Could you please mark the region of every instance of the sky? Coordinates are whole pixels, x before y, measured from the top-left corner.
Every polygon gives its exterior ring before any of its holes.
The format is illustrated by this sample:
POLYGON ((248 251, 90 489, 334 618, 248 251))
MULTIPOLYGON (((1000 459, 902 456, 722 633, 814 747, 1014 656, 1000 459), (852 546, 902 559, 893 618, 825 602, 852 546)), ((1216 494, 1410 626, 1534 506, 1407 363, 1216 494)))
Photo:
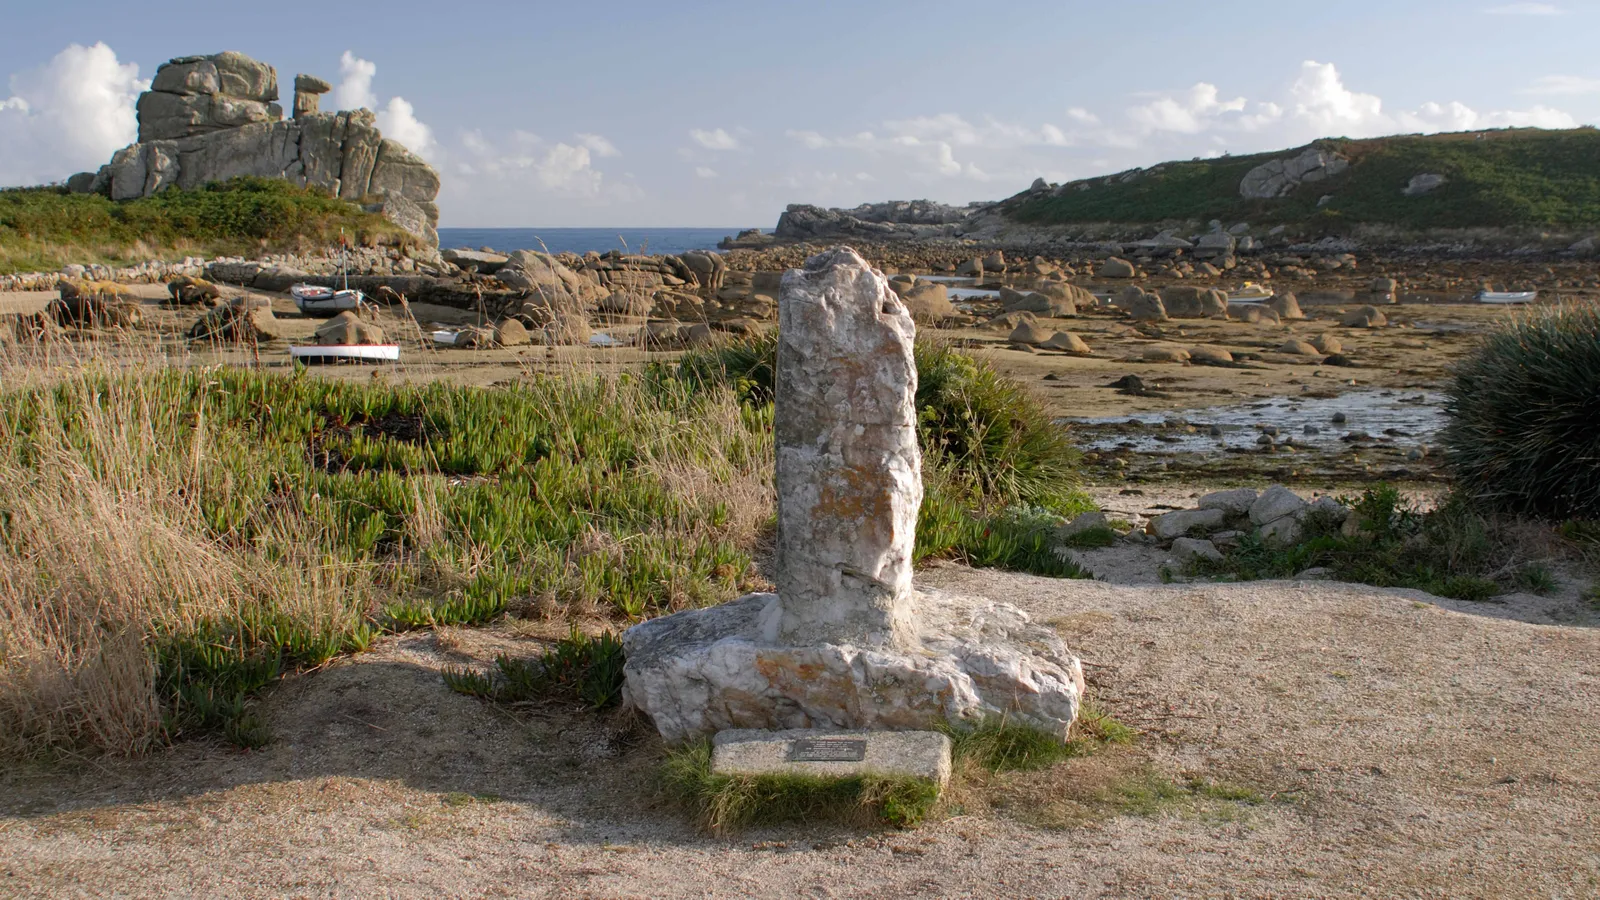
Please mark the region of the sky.
POLYGON ((165 0, 157 12, 133 16, 111 0, 55 0, 0 9, 0 185, 48 183, 97 168, 137 136, 134 101, 162 62, 177 56, 237 50, 277 66, 287 108, 295 72, 317 74, 336 85, 321 108, 373 108, 383 132, 423 155, 441 171, 441 225, 463 227, 772 226, 787 203, 846 206, 891 199, 994 200, 1022 190, 1036 177, 1062 182, 1169 160, 1290 148, 1321 137, 1600 123, 1600 0, 1554 2, 1351 0, 1342 3, 988 0, 914 0, 552 3, 548 2, 278 2, 266 5, 165 0))

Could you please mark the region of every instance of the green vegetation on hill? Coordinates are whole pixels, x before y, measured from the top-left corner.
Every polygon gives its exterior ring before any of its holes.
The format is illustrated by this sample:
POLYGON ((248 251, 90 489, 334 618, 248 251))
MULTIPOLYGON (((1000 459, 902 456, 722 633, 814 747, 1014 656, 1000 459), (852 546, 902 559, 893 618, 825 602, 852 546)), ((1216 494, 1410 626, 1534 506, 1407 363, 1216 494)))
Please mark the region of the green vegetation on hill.
POLYGON ((1212 219, 1301 226, 1310 233, 1338 233, 1362 224, 1410 229, 1487 227, 1496 228, 1586 227, 1600 225, 1600 130, 1588 127, 1571 130, 1522 129, 1354 140, 1334 138, 1312 144, 1350 159, 1350 169, 1325 181, 1301 185, 1285 198, 1251 201, 1240 196, 1238 185, 1248 171, 1271 160, 1296 157, 1304 148, 1255 155, 1166 163, 1138 172, 1074 182, 1058 195, 1022 193, 1004 202, 1002 207, 1013 220, 1032 224, 1204 222, 1212 219), (1445 175, 1449 182, 1430 193, 1408 198, 1401 191, 1414 176, 1426 173, 1445 175), (1333 197, 1325 206, 1317 206, 1324 194, 1333 197))
POLYGON ((343 229, 354 241, 399 243, 409 239, 404 231, 379 215, 364 212, 353 203, 277 179, 241 178, 189 191, 170 189, 150 197, 116 202, 101 194, 74 194, 61 187, 0 189, 0 274, 33 271, 51 271, 69 263, 131 264, 155 258, 291 251, 329 245, 343 229))

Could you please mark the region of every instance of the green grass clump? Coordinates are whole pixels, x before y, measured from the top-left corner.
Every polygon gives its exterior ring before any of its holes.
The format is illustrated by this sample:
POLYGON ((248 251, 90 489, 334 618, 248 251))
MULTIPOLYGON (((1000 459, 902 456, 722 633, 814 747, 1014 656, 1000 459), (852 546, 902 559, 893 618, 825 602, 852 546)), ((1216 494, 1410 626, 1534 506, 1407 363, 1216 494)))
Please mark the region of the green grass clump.
POLYGON ((1406 504, 1396 488, 1381 484, 1346 502, 1362 528, 1348 535, 1329 521, 1309 518, 1302 541, 1290 546, 1268 545, 1252 534, 1246 536, 1218 562, 1195 560, 1188 569, 1194 575, 1226 575, 1246 580, 1290 577, 1309 568, 1328 568, 1337 580, 1387 587, 1405 587, 1459 600, 1488 601, 1512 587, 1527 586, 1529 577, 1542 584, 1543 579, 1528 568, 1508 565, 1512 551, 1495 533, 1496 524, 1454 497, 1428 513, 1420 513, 1406 504))
POLYGON ((1030 224, 1204 222, 1212 219, 1298 225, 1308 232, 1339 232, 1358 225, 1381 225, 1412 229, 1494 227, 1498 228, 1591 227, 1600 224, 1600 176, 1592 164, 1600 150, 1600 131, 1587 127, 1569 130, 1513 129, 1449 134, 1393 136, 1361 140, 1329 138, 1311 145, 1343 154, 1352 163, 1347 171, 1330 179, 1303 185, 1283 198, 1249 201, 1238 194, 1244 174, 1267 161, 1297 156, 1304 148, 1241 156, 1167 162, 1136 173, 1089 179, 1067 185, 1059 195, 1024 193, 1005 201, 1002 207, 1016 220, 1030 224), (1447 184, 1422 196, 1408 197, 1401 192, 1412 177, 1426 172, 1445 175, 1447 184))
POLYGON ((1480 347, 1457 367, 1445 404, 1449 420, 1440 437, 1459 493, 1490 511, 1550 519, 1600 519, 1600 308, 1590 305, 1564 305, 1521 314, 1490 334, 1480 347))
POLYGON ((620 638, 608 630, 595 637, 580 634, 574 626, 570 635, 530 661, 502 655, 496 658, 497 674, 490 674, 468 668, 446 668, 442 673, 446 685, 459 693, 504 702, 553 701, 577 704, 593 711, 608 709, 620 703, 625 659, 620 638))
POLYGON ((662 766, 662 781, 668 793, 690 810, 700 826, 715 834, 728 834, 749 826, 793 822, 828 822, 860 826, 914 827, 933 810, 941 793, 937 784, 923 779, 867 775, 837 778, 790 775, 733 776, 712 773, 712 743, 703 739, 671 750, 662 766))
POLYGON ((129 263, 164 256, 250 254, 291 251, 331 245, 342 231, 359 242, 406 244, 414 239, 380 215, 365 212, 350 201, 337 199, 315 188, 302 188, 280 179, 242 177, 192 190, 169 189, 149 197, 116 202, 101 194, 74 194, 61 187, 0 189, 0 274, 31 271, 53 271, 68 263, 129 263))

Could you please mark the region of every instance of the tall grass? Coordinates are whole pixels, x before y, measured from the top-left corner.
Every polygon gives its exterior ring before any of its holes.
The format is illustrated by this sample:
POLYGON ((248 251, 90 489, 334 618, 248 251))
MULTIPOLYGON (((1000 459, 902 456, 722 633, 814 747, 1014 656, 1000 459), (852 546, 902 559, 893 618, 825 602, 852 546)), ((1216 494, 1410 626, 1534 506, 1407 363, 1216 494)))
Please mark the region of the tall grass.
POLYGON ((507 390, 355 384, 230 369, 140 370, 87 370, 3 393, 0 455, 0 750, 141 750, 186 731, 220 730, 247 745, 262 739, 249 717, 248 696, 280 674, 365 645, 375 629, 483 622, 510 609, 526 615, 605 614, 625 621, 730 597, 745 585, 770 503, 770 418, 743 408, 726 392, 708 394, 621 377, 543 377, 507 390))

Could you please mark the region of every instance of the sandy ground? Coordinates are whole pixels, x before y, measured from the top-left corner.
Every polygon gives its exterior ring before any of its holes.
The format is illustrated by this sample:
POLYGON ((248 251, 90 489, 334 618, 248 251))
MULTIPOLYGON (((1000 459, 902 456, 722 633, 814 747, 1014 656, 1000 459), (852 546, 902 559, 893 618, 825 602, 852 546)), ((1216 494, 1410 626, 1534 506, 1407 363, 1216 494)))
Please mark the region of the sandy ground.
POLYGON ((192 742, 147 759, 15 768, 0 777, 0 896, 66 896, 1057 897, 1590 897, 1600 892, 1600 630, 1520 622, 1516 600, 1492 610, 1401 591, 1312 583, 1130 587, 946 568, 924 572, 922 583, 1016 602, 1059 629, 1084 659, 1096 702, 1142 733, 1131 749, 1068 763, 1029 792, 1023 812, 968 805, 914 831, 873 833, 800 826, 715 838, 699 834, 653 788, 656 739, 620 721, 569 713, 495 709, 445 690, 438 667, 530 650, 530 641, 503 632, 457 631, 386 638, 375 651, 285 683, 265 703, 277 740, 260 753, 192 742), (1051 792, 1106 777, 1106 767, 1250 787, 1262 803, 1053 816, 1051 792))

